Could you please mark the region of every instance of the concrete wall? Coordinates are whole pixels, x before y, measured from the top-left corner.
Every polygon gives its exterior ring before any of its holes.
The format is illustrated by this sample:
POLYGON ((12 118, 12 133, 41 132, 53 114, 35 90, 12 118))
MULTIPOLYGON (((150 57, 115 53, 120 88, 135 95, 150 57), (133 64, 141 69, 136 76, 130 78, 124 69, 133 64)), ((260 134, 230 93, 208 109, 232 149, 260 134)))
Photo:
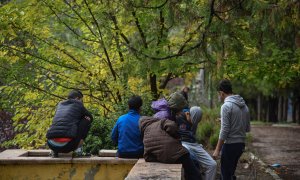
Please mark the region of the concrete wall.
POLYGON ((134 164, 86 164, 88 163, 83 164, 79 164, 74 164, 10 164, 6 165, 0 164, 0 179, 6 180, 13 179, 26 179, 30 180, 37 179, 41 180, 46 179, 54 179, 87 180, 123 180, 127 175, 132 168, 134 164))
POLYGON ((49 150, 34 150, 30 151, 24 150, 6 150, 0 154, 0 180, 7 180, 12 179, 19 180, 25 179, 32 180, 36 179, 40 180, 47 179, 52 179, 89 180, 123 180, 128 174, 134 165, 137 161, 137 159, 128 159, 113 157, 98 157, 98 156, 79 158, 73 158, 67 155, 62 155, 57 158, 49 157, 49 150))

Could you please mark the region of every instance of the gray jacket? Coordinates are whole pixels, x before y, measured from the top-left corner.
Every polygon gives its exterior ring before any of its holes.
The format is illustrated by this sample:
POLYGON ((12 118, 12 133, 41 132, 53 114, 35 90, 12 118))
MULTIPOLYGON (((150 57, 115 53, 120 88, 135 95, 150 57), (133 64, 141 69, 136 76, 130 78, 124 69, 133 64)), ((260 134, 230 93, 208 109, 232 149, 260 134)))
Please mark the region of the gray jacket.
POLYGON ((225 98, 224 103, 221 108, 221 129, 219 137, 219 139, 225 140, 225 143, 229 144, 236 143, 243 143, 245 142, 246 132, 250 132, 250 116, 248 108, 243 98, 239 95, 232 95, 225 98))

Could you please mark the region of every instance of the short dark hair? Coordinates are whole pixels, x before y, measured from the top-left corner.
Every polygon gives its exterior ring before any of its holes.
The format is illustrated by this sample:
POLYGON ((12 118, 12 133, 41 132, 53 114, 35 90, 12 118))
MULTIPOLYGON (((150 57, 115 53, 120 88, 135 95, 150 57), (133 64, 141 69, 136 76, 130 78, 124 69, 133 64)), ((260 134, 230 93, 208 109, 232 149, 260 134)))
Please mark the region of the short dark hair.
POLYGON ((231 94, 232 92, 232 87, 231 83, 228 79, 224 79, 220 81, 217 88, 218 91, 222 91, 227 94, 231 94))
POLYGON ((77 90, 72 90, 68 95, 68 99, 74 99, 79 98, 83 98, 83 95, 81 91, 77 90))
POLYGON ((138 109, 142 106, 143 102, 140 96, 134 95, 128 100, 128 103, 129 109, 140 110, 138 109))

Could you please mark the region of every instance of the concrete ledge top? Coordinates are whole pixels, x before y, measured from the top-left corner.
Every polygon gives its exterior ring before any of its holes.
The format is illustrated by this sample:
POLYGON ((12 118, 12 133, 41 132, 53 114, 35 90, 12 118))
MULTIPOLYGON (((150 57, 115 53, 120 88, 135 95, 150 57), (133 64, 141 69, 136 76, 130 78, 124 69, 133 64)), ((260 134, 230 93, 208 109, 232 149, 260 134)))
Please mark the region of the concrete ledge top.
POLYGON ((100 157, 96 156, 86 157, 78 157, 72 158, 69 154, 65 154, 59 155, 59 157, 58 158, 54 158, 49 156, 50 150, 22 150, 16 149, 18 150, 7 150, 1 153, 0 154, 0 164, 4 165, 9 164, 64 164, 71 163, 69 164, 76 163, 109 164, 134 164, 139 160, 137 159, 129 159, 114 157, 100 157))
POLYGON ((117 151, 117 150, 102 149, 100 151, 99 149, 98 155, 101 157, 116 157, 117 151))
POLYGON ((156 162, 147 162, 146 163, 144 159, 139 159, 138 161, 131 170, 126 178, 126 180, 131 180, 150 179, 165 179, 180 180, 182 176, 182 165, 180 164, 167 164, 156 162))

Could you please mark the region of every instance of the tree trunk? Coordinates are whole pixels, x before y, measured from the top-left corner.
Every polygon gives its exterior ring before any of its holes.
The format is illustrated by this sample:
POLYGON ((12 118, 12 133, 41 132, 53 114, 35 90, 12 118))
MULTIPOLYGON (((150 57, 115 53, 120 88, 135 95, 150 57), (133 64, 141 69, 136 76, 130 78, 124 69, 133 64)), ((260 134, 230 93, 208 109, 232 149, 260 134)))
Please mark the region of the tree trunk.
POLYGON ((210 72, 209 77, 209 107, 212 108, 213 108, 213 96, 212 81, 212 75, 210 72))
POLYGON ((153 100, 157 100, 158 98, 158 93, 156 79, 156 75, 154 73, 150 73, 149 77, 150 75, 150 83, 151 91, 153 98, 153 100))
POLYGON ((294 98, 293 105, 293 114, 292 112, 293 116, 293 122, 300 124, 300 97, 296 97, 298 98, 294 98))
POLYGON ((269 97, 268 104, 268 111, 267 116, 268 122, 277 122, 277 112, 278 102, 277 98, 275 98, 269 97))
POLYGON ((205 83, 204 85, 205 81, 205 72, 204 68, 201 68, 199 74, 199 82, 200 80, 199 84, 200 88, 199 86, 200 90, 200 97, 203 97, 205 93, 205 83))
POLYGON ((260 121, 262 116, 261 115, 261 109, 262 97, 260 93, 257 97, 257 120, 259 120, 260 121))
POLYGON ((268 99, 266 103, 267 104, 266 117, 266 121, 269 122, 270 122, 270 116, 269 118, 270 114, 269 111, 270 113, 270 104, 268 99))
POLYGON ((283 101, 283 107, 282 111, 283 109, 282 117, 282 121, 285 122, 287 121, 287 117, 288 105, 288 100, 287 96, 284 96, 283 101))
POLYGON ((279 98, 278 103, 278 116, 277 117, 278 121, 282 121, 283 117, 282 114, 283 116, 283 98, 284 97, 280 96, 279 96, 278 100, 279 98))

